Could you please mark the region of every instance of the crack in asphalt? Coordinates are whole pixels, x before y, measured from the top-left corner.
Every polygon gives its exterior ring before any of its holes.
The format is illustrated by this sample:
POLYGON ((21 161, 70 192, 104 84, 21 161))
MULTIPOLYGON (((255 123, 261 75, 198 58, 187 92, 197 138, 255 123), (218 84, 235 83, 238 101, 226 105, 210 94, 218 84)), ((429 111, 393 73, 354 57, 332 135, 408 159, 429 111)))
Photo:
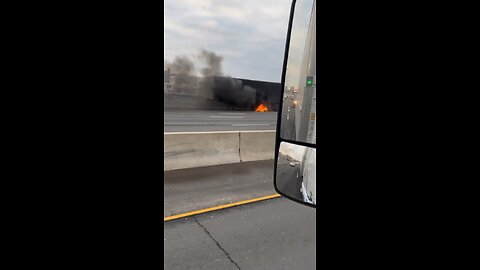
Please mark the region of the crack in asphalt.
POLYGON ((197 223, 199 226, 203 228, 203 229, 207 234, 216 244, 226 255, 231 262, 240 270, 240 268, 237 263, 233 260, 225 249, 217 242, 206 228, 197 220, 195 216, 193 216, 193 218, 197 223))

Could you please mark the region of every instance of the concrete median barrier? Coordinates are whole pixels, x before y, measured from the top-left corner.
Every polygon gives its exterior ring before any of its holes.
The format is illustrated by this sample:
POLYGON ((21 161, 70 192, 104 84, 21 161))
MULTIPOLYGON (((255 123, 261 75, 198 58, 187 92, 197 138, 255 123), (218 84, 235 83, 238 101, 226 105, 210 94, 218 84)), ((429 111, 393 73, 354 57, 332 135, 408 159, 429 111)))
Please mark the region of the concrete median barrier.
POLYGON ((274 159, 275 141, 275 131, 245 131, 240 133, 240 158, 242 162, 262 160, 274 159))
POLYGON ((164 171, 219 165, 249 161, 266 160, 274 158, 274 151, 275 131, 223 131, 219 132, 184 132, 164 133, 164 171))
POLYGON ((197 132, 167 133, 164 134, 164 170, 170 170, 226 164, 240 162, 239 151, 239 132, 197 132))

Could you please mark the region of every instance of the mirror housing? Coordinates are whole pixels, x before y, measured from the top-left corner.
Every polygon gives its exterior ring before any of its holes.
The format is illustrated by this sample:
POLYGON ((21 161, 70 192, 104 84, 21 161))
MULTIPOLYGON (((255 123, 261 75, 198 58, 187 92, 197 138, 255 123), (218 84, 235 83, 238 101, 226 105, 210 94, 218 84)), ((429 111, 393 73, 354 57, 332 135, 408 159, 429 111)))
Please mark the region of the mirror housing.
POLYGON ((274 183, 275 189, 278 193, 292 200, 316 208, 316 96, 317 80, 316 71, 316 0, 293 0, 292 3, 287 34, 281 85, 282 92, 278 115, 276 134, 274 183))

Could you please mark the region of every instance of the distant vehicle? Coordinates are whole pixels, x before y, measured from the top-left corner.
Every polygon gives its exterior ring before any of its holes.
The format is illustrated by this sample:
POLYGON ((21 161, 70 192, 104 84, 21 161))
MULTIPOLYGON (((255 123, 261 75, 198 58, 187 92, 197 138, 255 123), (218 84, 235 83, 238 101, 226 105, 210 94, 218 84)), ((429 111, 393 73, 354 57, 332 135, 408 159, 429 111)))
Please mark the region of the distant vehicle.
POLYGON ((290 165, 291 166, 293 167, 297 165, 296 164, 295 162, 291 162, 290 165))
POLYGON ((292 107, 295 108, 298 103, 297 99, 296 101, 295 99, 292 103, 292 107))

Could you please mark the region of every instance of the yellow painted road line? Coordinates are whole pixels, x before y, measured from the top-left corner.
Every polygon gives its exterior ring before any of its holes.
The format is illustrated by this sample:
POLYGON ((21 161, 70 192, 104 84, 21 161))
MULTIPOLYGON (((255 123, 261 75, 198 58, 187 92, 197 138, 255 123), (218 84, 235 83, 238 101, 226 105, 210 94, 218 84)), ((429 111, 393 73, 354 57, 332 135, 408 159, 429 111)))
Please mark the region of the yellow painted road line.
POLYGON ((189 212, 184 213, 171 216, 167 217, 164 218, 164 221, 167 221, 181 218, 185 217, 204 213, 218 210, 237 206, 255 202, 271 199, 276 198, 282 196, 279 194, 272 194, 274 195, 270 195, 241 201, 223 205, 207 208, 189 212))

